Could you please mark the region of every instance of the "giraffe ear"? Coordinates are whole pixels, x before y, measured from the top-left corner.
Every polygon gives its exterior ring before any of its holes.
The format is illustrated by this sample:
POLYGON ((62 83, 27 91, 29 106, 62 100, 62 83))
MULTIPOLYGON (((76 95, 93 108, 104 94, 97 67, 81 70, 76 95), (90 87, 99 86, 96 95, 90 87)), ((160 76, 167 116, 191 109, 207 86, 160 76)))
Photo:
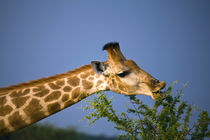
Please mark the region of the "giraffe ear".
POLYGON ((102 74, 104 72, 105 68, 105 67, 104 63, 97 61, 92 61, 91 64, 93 69, 96 74, 102 74))

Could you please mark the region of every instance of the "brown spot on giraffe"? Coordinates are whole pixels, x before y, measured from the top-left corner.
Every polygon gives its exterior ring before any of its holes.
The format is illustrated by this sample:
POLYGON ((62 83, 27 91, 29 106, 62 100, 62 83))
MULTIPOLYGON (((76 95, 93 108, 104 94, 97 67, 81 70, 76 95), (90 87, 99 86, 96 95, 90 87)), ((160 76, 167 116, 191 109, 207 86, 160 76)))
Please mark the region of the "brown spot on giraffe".
POLYGON ((17 110, 16 112, 15 112, 8 118, 10 125, 16 129, 20 128, 21 127, 26 125, 26 123, 21 116, 17 110))
POLYGON ((93 87, 93 83, 86 80, 82 80, 82 85, 84 89, 91 89, 93 87))
POLYGON ((88 96, 90 96, 86 93, 82 93, 81 95, 80 93, 79 100, 85 99, 84 98, 88 96))
POLYGON ((63 86, 65 83, 65 81, 63 80, 57 80, 56 83, 58 86, 63 86))
POLYGON ((5 116, 11 112, 12 111, 12 107, 8 105, 4 105, 6 106, 0 106, 0 116, 5 116))
POLYGON ((90 73, 91 76, 94 76, 95 74, 94 70, 93 72, 92 70, 90 73))
POLYGON ((49 94, 49 95, 45 97, 44 101, 46 102, 50 102, 51 101, 56 100, 61 96, 61 92, 59 91, 53 91, 53 92, 49 94))
POLYGON ((60 86, 53 83, 50 83, 48 84, 51 89, 60 89, 61 87, 60 86))
POLYGON ((56 112, 60 110, 60 104, 58 103, 54 103, 50 104, 47 106, 49 114, 50 113, 51 114, 56 112))
POLYGON ((49 90, 48 89, 44 89, 39 91, 35 94, 34 95, 34 96, 41 97, 42 97, 48 94, 49 92, 49 90))
POLYGON ((12 99, 12 103, 17 107, 15 108, 19 108, 24 105, 26 101, 31 97, 27 96, 25 97, 20 97, 14 98, 12 99))
POLYGON ((69 84, 74 87, 78 86, 80 82, 80 79, 77 77, 76 76, 68 78, 68 84, 69 84))
POLYGON ((91 74, 87 72, 82 74, 81 73, 80 78, 85 79, 91 74))
POLYGON ((68 100, 69 98, 69 94, 64 94, 62 97, 62 101, 64 102, 68 100))
POLYGON ((39 103, 40 101, 36 99, 32 99, 27 107, 26 106, 23 110, 26 114, 27 115, 28 115, 31 120, 31 122, 32 122, 42 119, 45 115, 43 111, 41 111, 42 107, 40 103, 39 103))
POLYGON ((67 101, 64 105, 66 107, 71 105, 75 103, 73 100, 71 100, 67 101))
POLYGON ((72 99, 74 99, 78 97, 80 93, 80 88, 79 87, 75 89, 72 91, 72 99))
POLYGON ((0 126, 0 132, 4 134, 5 132, 5 134, 11 131, 7 128, 6 127, 6 126, 3 120, 0 120, 0 124, 1 128, 0 126))
POLYGON ((30 90, 31 89, 25 89, 22 93, 21 89, 20 91, 14 91, 9 95, 14 98, 17 97, 24 96, 28 94, 29 94, 30 90))
POLYGON ((17 91, 13 91, 10 95, 12 97, 17 97, 21 95, 17 92, 17 91))
POLYGON ((102 80, 98 80, 96 86, 97 87, 103 83, 103 81, 102 80))
POLYGON ((4 97, 0 97, 0 106, 2 106, 6 103, 7 99, 6 101, 6 96, 2 96, 4 97))
POLYGON ((37 92, 41 91, 45 89, 45 86, 41 85, 42 86, 38 86, 32 89, 34 91, 32 92, 37 92))
POLYGON ((26 88, 23 92, 24 95, 28 94, 30 91, 29 87, 27 90, 26 88))
POLYGON ((93 81, 94 79, 94 77, 89 77, 88 80, 93 81))
POLYGON ((63 89, 64 92, 69 92, 73 89, 69 86, 65 86, 63 89))

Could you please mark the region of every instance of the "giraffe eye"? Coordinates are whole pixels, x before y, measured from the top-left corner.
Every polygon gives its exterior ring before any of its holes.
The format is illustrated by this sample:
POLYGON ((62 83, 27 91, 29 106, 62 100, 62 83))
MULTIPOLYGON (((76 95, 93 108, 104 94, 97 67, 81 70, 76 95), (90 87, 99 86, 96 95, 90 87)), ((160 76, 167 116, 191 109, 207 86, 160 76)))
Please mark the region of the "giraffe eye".
POLYGON ((126 70, 128 71, 124 71, 117 74, 118 76, 122 78, 128 75, 129 73, 130 75, 130 71, 126 70))

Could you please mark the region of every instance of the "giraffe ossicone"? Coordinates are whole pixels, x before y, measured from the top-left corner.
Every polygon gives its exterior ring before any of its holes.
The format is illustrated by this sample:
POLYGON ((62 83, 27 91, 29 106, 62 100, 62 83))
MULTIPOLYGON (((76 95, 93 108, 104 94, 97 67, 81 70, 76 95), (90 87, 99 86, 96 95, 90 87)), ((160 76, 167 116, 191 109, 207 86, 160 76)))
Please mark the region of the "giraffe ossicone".
POLYGON ((164 81, 160 82, 149 74, 138 67, 136 63, 132 60, 127 60, 123 55, 120 49, 119 43, 114 42, 106 44, 103 48, 103 50, 106 50, 108 54, 108 58, 106 62, 92 61, 91 64, 80 67, 72 71, 45 78, 7 87, 0 88, 0 136, 4 135, 24 127, 40 120, 78 102, 84 98, 98 91, 103 91, 110 90, 117 93, 129 95, 136 95, 141 94, 145 95, 150 96, 155 100, 156 93, 166 86, 164 81))

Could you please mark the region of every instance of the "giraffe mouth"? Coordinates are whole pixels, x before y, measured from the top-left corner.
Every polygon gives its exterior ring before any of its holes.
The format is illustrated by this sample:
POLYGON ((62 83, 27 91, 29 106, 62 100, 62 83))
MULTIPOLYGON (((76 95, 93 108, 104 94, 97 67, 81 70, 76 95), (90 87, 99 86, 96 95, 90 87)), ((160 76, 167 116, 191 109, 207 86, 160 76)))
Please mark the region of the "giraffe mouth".
POLYGON ((160 81, 154 89, 153 88, 153 93, 157 93, 161 92, 161 91, 166 85, 167 84, 163 81, 161 81, 161 83, 160 81))
POLYGON ((165 95, 163 91, 160 91, 165 88, 166 85, 164 81, 163 81, 159 83, 155 89, 154 89, 152 93, 153 95, 152 94, 153 97, 151 98, 156 99, 159 95, 161 97, 165 97, 165 95))

